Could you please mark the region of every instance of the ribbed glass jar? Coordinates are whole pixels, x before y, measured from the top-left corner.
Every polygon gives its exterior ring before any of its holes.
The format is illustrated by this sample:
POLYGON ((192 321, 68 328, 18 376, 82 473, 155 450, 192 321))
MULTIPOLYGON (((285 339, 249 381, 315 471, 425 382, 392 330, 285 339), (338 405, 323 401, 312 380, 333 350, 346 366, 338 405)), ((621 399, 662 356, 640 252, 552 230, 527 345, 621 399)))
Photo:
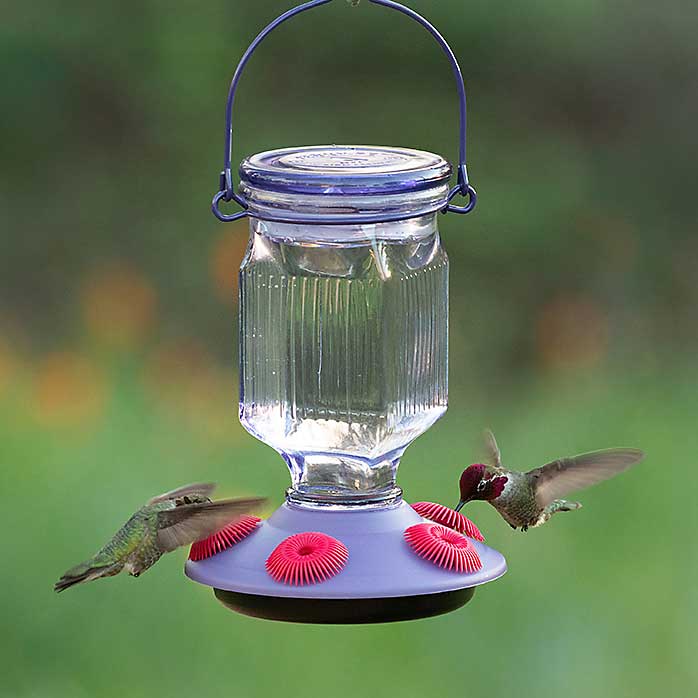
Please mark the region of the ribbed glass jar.
MULTIPOLYGON (((240 420, 248 431, 281 453, 291 469, 292 485, 288 495, 292 501, 308 505, 384 504, 401 496, 395 482, 398 462, 407 446, 446 412, 448 391, 448 260, 440 242, 435 211, 393 223, 363 224, 287 223, 251 217, 249 245, 240 270, 240 420)), ((289 210, 305 209, 304 218, 328 215, 324 199, 305 191, 300 194, 279 193, 289 210), (287 198, 294 195, 304 199, 291 208, 287 198)), ((409 195, 389 194, 393 206, 409 206, 409 195)), ((277 192, 264 190, 256 195, 268 204, 277 192)), ((355 198, 344 204, 360 211, 355 198)))

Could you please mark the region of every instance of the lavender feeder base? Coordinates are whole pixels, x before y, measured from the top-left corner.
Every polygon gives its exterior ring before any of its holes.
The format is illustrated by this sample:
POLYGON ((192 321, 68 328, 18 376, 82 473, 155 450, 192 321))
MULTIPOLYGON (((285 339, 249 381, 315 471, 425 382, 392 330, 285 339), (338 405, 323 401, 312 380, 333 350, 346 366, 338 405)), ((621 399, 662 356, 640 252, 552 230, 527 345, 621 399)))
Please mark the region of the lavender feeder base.
POLYGON ((475 573, 466 574, 445 570, 417 556, 404 539, 403 532, 411 525, 425 521, 405 501, 396 506, 380 509, 326 511, 305 509, 285 503, 267 520, 259 524, 256 531, 236 545, 205 560, 186 562, 185 573, 194 581, 213 587, 217 598, 230 609, 254 617, 295 622, 344 624, 372 623, 414 619, 442 614, 460 608, 471 599, 477 586, 498 578, 506 572, 506 561, 499 552, 479 542, 474 542, 483 567, 475 573), (339 539, 349 549, 349 558, 343 570, 333 578, 317 584, 294 586, 274 581, 265 570, 265 562, 276 546, 287 537, 303 531, 317 531, 339 539))

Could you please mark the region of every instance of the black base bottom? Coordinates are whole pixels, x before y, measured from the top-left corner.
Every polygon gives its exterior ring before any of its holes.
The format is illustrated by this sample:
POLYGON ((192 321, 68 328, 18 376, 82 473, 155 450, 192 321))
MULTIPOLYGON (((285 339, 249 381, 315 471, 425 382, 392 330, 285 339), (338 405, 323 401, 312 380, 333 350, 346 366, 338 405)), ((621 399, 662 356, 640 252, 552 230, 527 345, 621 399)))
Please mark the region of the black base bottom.
POLYGON ((475 587, 460 590, 431 594, 384 598, 346 599, 314 599, 275 597, 250 594, 214 589, 215 596, 228 608, 236 612, 253 617, 286 622, 325 624, 356 624, 381 623, 410 620, 435 616, 447 613, 463 606, 472 598, 475 592, 475 587))

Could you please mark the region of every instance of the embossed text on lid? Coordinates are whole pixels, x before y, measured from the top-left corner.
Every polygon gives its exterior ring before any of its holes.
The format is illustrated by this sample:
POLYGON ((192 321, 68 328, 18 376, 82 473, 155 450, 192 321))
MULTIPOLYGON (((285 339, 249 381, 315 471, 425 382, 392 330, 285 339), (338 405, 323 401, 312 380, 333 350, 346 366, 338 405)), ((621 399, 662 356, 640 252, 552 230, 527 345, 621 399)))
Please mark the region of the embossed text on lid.
POLYGON ((293 168, 298 168, 312 170, 360 170, 364 172, 368 169, 379 170, 383 172, 398 171, 407 167, 413 169, 415 165, 413 161, 417 159, 410 155, 387 149, 374 149, 355 147, 337 147, 329 149, 321 148, 309 151, 296 151, 278 157, 278 164, 293 168))

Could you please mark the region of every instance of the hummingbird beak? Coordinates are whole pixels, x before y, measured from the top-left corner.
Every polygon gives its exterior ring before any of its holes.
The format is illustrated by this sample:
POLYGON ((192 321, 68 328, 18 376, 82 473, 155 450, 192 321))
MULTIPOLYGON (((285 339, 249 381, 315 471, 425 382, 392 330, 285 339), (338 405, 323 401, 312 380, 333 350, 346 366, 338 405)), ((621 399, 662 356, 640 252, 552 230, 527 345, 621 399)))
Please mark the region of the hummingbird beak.
POLYGON ((456 512, 459 512, 466 503, 466 500, 460 500, 456 508, 455 509, 456 512))

